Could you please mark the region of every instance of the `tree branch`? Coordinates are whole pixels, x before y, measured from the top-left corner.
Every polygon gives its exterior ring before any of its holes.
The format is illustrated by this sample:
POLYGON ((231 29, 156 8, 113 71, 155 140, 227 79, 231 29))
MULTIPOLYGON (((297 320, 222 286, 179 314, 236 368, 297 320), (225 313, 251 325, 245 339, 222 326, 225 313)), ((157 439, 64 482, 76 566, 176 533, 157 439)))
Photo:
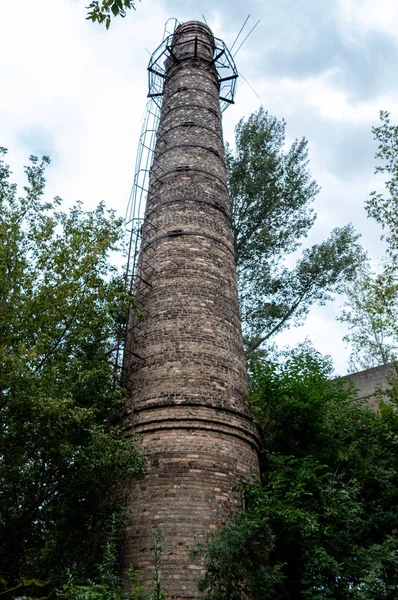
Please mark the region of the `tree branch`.
POLYGON ((284 316, 278 323, 278 324, 273 327, 271 331, 266 334, 266 335, 261 337, 254 342, 246 349, 245 354, 247 358, 254 350, 255 350, 265 341, 273 335, 274 335, 292 315, 298 307, 304 298, 307 292, 306 292, 301 295, 284 316))

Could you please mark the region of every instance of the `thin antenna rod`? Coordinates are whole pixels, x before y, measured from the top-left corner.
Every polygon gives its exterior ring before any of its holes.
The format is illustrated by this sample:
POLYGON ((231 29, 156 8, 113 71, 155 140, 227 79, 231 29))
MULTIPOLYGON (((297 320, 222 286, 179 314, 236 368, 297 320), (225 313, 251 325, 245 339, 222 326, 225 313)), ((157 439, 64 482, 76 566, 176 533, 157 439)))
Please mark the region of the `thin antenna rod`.
POLYGON ((250 17, 250 14, 249 14, 243 24, 232 45, 230 49, 230 52, 232 52, 232 50, 241 34, 247 22, 250 17))
POLYGON ((233 59, 234 58, 244 43, 257 26, 260 22, 260 19, 253 27, 249 32, 240 45, 236 51, 233 55, 233 59))
POLYGON ((254 89, 253 87, 249 82, 243 75, 240 71, 239 73, 239 76, 242 77, 242 78, 247 84, 257 97, 257 98, 261 99, 260 97, 254 89))
POLYGON ((206 25, 208 26, 208 24, 204 15, 202 15, 202 17, 206 25))

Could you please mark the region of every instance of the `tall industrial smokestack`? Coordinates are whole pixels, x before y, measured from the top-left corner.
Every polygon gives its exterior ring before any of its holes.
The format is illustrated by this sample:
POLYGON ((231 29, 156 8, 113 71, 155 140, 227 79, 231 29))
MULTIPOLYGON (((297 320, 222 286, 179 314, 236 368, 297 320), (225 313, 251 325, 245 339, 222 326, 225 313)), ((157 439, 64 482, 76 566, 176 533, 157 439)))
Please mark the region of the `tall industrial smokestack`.
POLYGON ((197 584, 201 569, 188 555, 195 543, 194 535, 216 530, 242 508, 242 497, 237 485, 258 471, 258 436, 249 414, 247 382, 238 303, 230 202, 228 197, 220 102, 231 102, 231 96, 222 98, 224 82, 234 82, 237 74, 227 49, 202 22, 186 22, 177 28, 160 53, 160 61, 150 63, 149 70, 164 81, 162 107, 151 173, 135 291, 140 313, 130 321, 125 354, 131 432, 139 435, 147 461, 145 478, 132 484, 128 497, 123 564, 125 571, 130 564, 138 567, 141 581, 150 581, 153 571, 152 551, 157 530, 163 533, 165 548, 162 564, 163 581, 170 598, 198 598, 197 584))

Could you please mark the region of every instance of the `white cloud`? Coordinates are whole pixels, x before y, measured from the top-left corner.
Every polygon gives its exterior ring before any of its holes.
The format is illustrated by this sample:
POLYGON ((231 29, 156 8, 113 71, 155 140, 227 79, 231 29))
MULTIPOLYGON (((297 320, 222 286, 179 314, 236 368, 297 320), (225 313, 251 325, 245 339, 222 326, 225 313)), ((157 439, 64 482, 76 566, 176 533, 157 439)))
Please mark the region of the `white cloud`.
POLYGON ((145 47, 152 49, 158 45, 166 18, 160 2, 146 1, 137 13, 132 13, 124 20, 116 20, 108 31, 85 20, 84 2, 40 0, 21 6, 0 0, 2 18, 0 26, 2 92, 0 110, 1 143, 10 147, 10 160, 16 164, 25 162, 29 153, 46 151, 53 156, 53 167, 49 172, 50 193, 63 195, 70 203, 78 198, 84 199, 89 207, 104 198, 123 215, 133 177, 134 160, 140 127, 140 119, 145 106, 147 89, 146 66, 148 57, 145 47), (43 148, 35 139, 35 131, 38 138, 49 138, 49 148, 43 148))
POLYGON ((398 41, 398 4, 396 0, 359 0, 340 0, 341 14, 344 25, 354 40, 357 33, 375 31, 390 35, 398 41))
POLYGON ((307 109, 313 111, 314 119, 321 119, 342 122, 349 124, 368 123, 373 123, 380 107, 398 107, 398 93, 392 90, 389 95, 381 95, 371 100, 357 101, 351 100, 349 93, 336 84, 334 80, 339 71, 338 66, 317 76, 293 79, 295 78, 262 79, 256 85, 261 97, 267 99, 267 106, 274 105, 278 108, 278 113, 283 114, 286 118, 297 113, 298 107, 300 110, 307 109))

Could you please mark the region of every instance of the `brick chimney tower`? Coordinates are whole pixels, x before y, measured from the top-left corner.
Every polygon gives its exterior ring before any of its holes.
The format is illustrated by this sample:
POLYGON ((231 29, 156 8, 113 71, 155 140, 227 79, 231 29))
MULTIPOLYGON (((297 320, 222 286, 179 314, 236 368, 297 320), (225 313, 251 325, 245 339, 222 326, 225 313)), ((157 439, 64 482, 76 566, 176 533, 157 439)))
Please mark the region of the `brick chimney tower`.
POLYGON ((150 179, 135 292, 141 315, 130 318, 125 351, 125 367, 127 371, 128 415, 127 431, 138 435, 147 462, 145 479, 131 483, 127 500, 127 518, 122 566, 125 571, 130 564, 138 568, 140 580, 149 588, 153 571, 153 548, 157 530, 163 533, 165 550, 162 560, 163 583, 171 599, 198 599, 197 584, 202 566, 193 563, 189 555, 195 543, 194 535, 216 530, 242 508, 242 497, 237 485, 258 472, 258 435, 249 413, 247 381, 238 303, 230 201, 228 196, 220 105, 223 83, 237 77, 236 73, 223 78, 217 63, 228 51, 216 41, 210 29, 203 23, 193 21, 180 24, 165 45, 161 61, 148 68, 163 78, 163 100, 150 179))

